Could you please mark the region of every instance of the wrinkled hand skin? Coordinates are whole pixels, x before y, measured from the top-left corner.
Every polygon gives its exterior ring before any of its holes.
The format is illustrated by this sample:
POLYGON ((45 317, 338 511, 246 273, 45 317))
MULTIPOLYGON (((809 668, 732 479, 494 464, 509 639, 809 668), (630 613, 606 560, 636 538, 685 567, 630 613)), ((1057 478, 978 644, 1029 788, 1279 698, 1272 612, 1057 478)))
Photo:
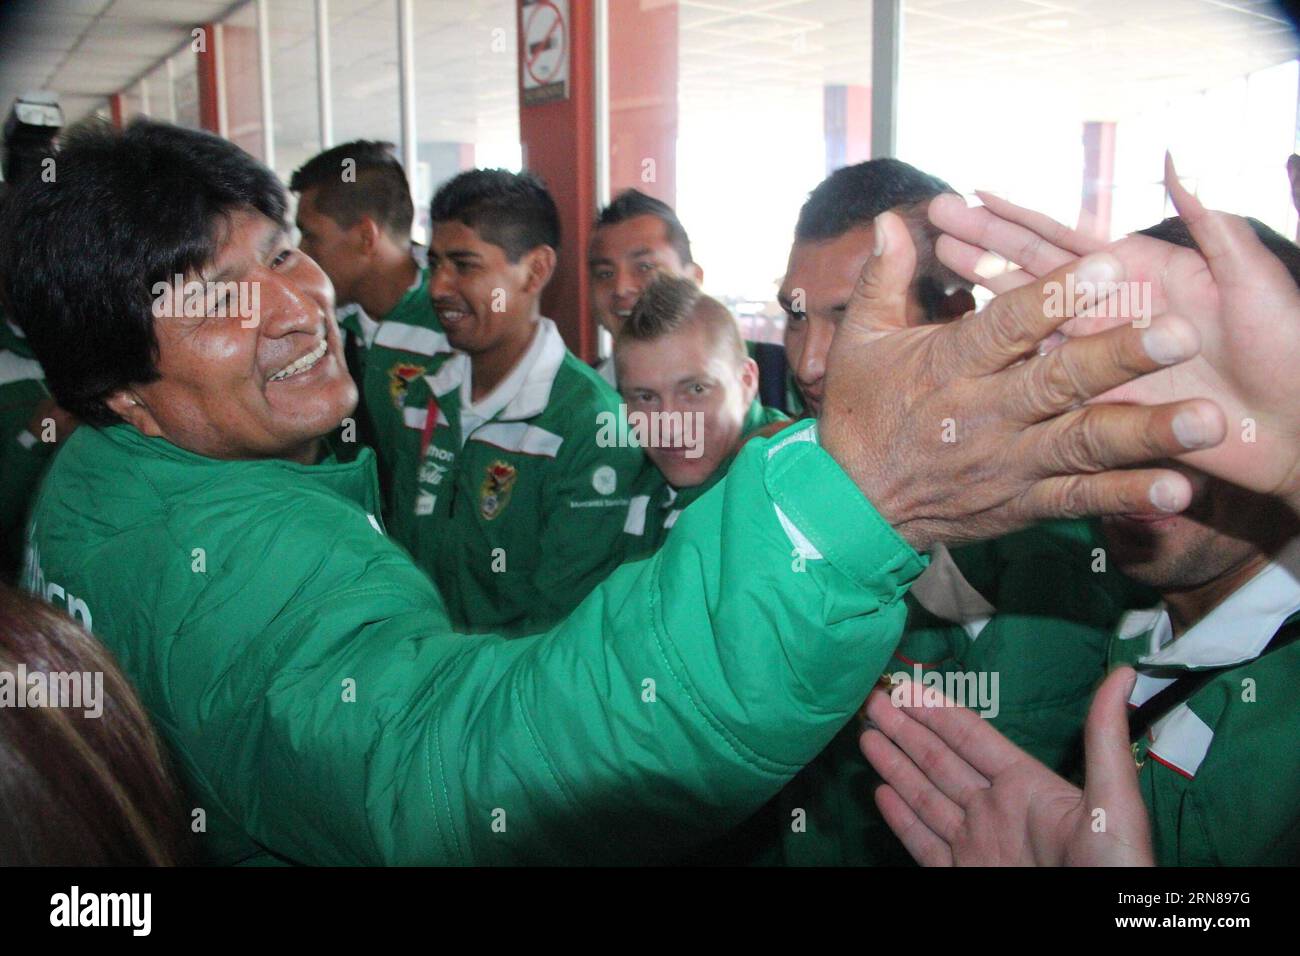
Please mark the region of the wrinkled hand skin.
MULTIPOLYGON (((1187 453, 1181 458, 1189 465, 1250 490, 1278 496, 1300 511, 1300 382, 1293 372, 1300 359, 1300 291, 1284 265, 1263 245, 1243 218, 1205 209, 1179 182, 1171 158, 1166 161, 1166 185, 1179 213, 1203 253, 1136 234, 1105 246, 1108 252, 1123 261, 1128 279, 1149 284, 1154 312, 1174 312, 1193 323, 1202 341, 1202 354, 1191 361, 1125 385, 1099 397, 1104 401, 1152 403, 1207 396, 1221 406, 1229 425, 1226 440, 1211 450, 1187 453)), ((1102 244, 1032 211, 981 193, 986 207, 967 209, 957 197, 942 197, 931 204, 931 220, 946 233, 935 246, 940 259, 960 273, 1000 291, 1021 287, 1072 259, 1100 248, 1102 244), (1018 263, 1022 269, 980 279, 978 271, 989 272, 990 252, 1018 263)), ((1076 319, 1062 328, 1071 334, 1086 334, 1127 322, 1125 317, 1076 319)))
MULTIPOLYGON (((865 266, 828 357, 826 399, 820 419, 821 442, 898 532, 921 551, 940 541, 951 544, 996 537, 1044 518, 1182 510, 1191 498, 1186 477, 1164 469, 1131 468, 1187 451, 1171 427, 1176 414, 1188 415, 1199 427, 1198 448, 1222 440, 1223 419, 1214 403, 1197 401, 1157 406, 1084 405, 1091 399, 1163 366, 1149 356, 1143 330, 1124 327, 1072 339, 1043 357, 1035 354, 1038 344, 1072 316, 1069 302, 1062 316, 1049 316, 1037 285, 1012 290, 978 311, 947 325, 906 326, 906 307, 916 254, 901 218, 886 212, 877 220, 875 233, 885 245, 865 266)), ((1155 322, 1179 345, 1175 361, 1193 356, 1199 346, 1194 329, 1178 316, 1159 316, 1155 322)), ((1103 276, 1123 269, 1119 261, 1102 254, 1081 267, 1103 276)))

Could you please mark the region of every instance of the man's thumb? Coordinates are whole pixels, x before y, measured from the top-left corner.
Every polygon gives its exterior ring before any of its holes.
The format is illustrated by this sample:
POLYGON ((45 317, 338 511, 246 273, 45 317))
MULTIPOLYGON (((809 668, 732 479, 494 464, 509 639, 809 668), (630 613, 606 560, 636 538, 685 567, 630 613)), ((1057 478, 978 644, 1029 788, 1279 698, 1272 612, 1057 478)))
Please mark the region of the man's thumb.
POLYGON ((877 216, 873 224, 874 250, 863 266, 850 299, 842 325, 864 333, 892 332, 906 327, 908 301, 916 266, 916 250, 906 223, 898 214, 886 211, 877 216))
POLYGON ((1134 766, 1129 739, 1127 703, 1136 679, 1136 674, 1132 668, 1121 667, 1108 674, 1095 695, 1085 723, 1085 752, 1088 783, 1092 784, 1121 777, 1126 779, 1134 777, 1134 766))

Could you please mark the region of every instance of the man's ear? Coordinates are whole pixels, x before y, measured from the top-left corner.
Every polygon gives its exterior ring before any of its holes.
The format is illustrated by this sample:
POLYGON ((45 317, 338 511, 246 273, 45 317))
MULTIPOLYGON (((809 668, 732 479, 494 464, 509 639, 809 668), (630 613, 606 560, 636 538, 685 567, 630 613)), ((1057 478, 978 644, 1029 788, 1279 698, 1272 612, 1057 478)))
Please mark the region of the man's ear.
POLYGON ((379 243, 381 229, 374 219, 368 216, 362 216, 356 224, 349 230, 360 253, 371 254, 379 243))
POLYGON ((526 294, 540 294, 549 282, 554 272, 557 261, 556 251, 548 245, 542 245, 537 247, 526 254, 525 263, 527 270, 527 276, 523 290, 526 294))
POLYGON ((957 319, 976 308, 976 303, 971 290, 960 287, 946 294, 939 308, 939 321, 945 322, 957 319))
POLYGON ((740 370, 740 376, 744 392, 746 409, 758 395, 759 385, 759 368, 756 361, 752 358, 747 357, 740 370))
POLYGON ((688 273, 697 286, 702 286, 704 277, 704 272, 701 266, 696 263, 691 263, 688 269, 688 273))
POLYGON ((139 431, 149 437, 164 437, 160 426, 148 407, 134 389, 128 387, 111 393, 105 400, 105 404, 116 414, 139 431))

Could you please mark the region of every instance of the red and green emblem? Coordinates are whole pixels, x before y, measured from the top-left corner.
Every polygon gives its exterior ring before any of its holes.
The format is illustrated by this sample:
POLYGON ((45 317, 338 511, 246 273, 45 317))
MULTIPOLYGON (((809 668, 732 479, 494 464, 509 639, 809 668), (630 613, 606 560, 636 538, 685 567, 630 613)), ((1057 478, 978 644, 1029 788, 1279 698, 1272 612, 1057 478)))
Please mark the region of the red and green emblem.
POLYGON ((480 513, 485 520, 493 520, 503 511, 509 502, 512 490, 517 477, 517 469, 512 465, 498 460, 487 466, 485 478, 480 488, 480 513))

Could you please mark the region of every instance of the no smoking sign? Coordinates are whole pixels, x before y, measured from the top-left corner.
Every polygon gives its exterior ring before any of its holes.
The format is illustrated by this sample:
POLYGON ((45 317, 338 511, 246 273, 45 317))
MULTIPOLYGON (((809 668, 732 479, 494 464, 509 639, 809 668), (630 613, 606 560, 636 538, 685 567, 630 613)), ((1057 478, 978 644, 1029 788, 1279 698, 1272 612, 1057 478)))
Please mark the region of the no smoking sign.
POLYGON ((528 106, 566 98, 569 73, 570 44, 571 40, 568 0, 522 0, 521 11, 523 30, 523 43, 520 53, 522 61, 522 102, 528 106))

